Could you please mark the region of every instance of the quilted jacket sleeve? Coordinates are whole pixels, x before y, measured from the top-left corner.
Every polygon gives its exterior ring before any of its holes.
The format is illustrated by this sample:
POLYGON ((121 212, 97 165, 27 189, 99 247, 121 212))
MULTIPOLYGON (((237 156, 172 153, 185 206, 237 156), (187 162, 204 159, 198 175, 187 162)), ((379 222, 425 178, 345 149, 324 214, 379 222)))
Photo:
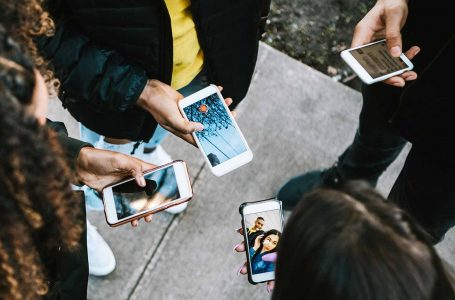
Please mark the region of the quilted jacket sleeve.
POLYGON ((128 61, 117 52, 113 50, 103 48, 91 42, 89 38, 72 29, 70 25, 63 23, 58 26, 54 36, 47 38, 42 38, 38 43, 41 53, 44 57, 50 60, 57 76, 61 82, 61 94, 62 100, 68 96, 87 102, 103 110, 118 112, 124 111, 135 104, 146 84, 148 79, 145 70, 139 66, 128 61))

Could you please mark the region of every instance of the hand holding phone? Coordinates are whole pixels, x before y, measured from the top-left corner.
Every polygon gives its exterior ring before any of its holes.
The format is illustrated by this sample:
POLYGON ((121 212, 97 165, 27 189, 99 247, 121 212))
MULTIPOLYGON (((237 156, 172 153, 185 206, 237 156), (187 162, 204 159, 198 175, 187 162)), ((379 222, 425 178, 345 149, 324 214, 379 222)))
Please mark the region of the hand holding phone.
POLYGON ((242 219, 242 228, 237 231, 244 236, 244 241, 233 249, 238 252, 246 251, 247 261, 239 270, 239 274, 248 274, 248 279, 251 284, 255 284, 267 281, 267 291, 273 290, 273 281, 275 278, 275 269, 276 251, 280 242, 283 225, 283 218, 281 206, 281 202, 276 199, 269 199, 256 202, 251 202, 242 204, 239 209, 242 219))
POLYGON ((103 189, 103 198, 105 214, 107 223, 111 226, 118 226, 155 213, 190 200, 192 196, 192 191, 190 181, 185 162, 181 161, 175 161, 144 173, 145 185, 139 186, 133 178, 111 185, 103 189))
POLYGON ((218 88, 214 85, 211 85, 185 98, 179 102, 179 107, 183 116, 190 122, 201 123, 204 127, 203 131, 192 132, 193 136, 213 174, 220 176, 225 174, 251 161, 253 155, 244 137, 231 113, 228 108, 218 88))
POLYGON ((403 80, 390 80, 388 83, 398 86, 404 86, 404 80, 412 80, 416 78, 416 74, 413 72, 407 72, 413 69, 413 65, 409 59, 412 58, 418 53, 418 47, 411 48, 408 52, 409 58, 403 53, 398 57, 393 57, 389 51, 385 40, 382 40, 346 50, 341 52, 341 56, 344 60, 359 77, 364 83, 369 84, 397 77, 397 75, 403 74, 403 80))

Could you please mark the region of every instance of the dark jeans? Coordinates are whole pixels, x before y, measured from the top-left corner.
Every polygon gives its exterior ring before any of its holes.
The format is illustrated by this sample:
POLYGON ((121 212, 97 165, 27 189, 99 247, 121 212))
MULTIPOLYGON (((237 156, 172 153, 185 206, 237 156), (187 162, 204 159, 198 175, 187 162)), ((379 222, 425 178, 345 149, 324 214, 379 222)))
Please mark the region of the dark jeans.
MULTIPOLYGON (((431 147, 422 147, 414 144, 406 159, 404 166, 389 195, 388 199, 394 202, 411 214, 433 238, 435 243, 441 240, 446 232, 455 225, 455 170, 447 167, 439 151, 432 151, 431 147)), ((359 120, 359 126, 353 142, 339 158, 336 169, 341 178, 345 180, 363 179, 375 186, 379 177, 396 158, 400 153, 407 141, 401 136, 399 132, 390 125, 386 115, 391 115, 394 110, 399 96, 400 89, 389 87, 383 84, 379 84, 372 86, 363 86, 363 105, 359 120)))

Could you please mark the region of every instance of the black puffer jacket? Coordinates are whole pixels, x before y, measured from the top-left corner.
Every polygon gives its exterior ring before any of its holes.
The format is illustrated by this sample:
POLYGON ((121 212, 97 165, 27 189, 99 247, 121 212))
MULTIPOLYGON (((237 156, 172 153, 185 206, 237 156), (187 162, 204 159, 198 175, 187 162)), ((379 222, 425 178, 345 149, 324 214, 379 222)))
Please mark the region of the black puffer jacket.
POLYGON ((426 153, 434 160, 439 161, 440 168, 449 168, 452 173, 455 166, 455 127, 455 104, 454 77, 451 70, 455 70, 455 21, 450 1, 443 0, 423 1, 416 0, 409 3, 409 14, 405 25, 402 31, 403 41, 403 49, 407 50, 414 45, 419 45, 422 51, 413 59, 414 69, 418 75, 417 80, 410 82, 403 88, 396 88, 381 84, 372 85, 365 88, 373 93, 378 94, 394 90, 397 95, 390 98, 388 102, 375 103, 375 109, 382 111, 385 118, 390 123, 409 141, 422 153, 426 153))
MULTIPOLYGON (((156 126, 155 120, 147 113, 135 104, 148 79, 157 79, 168 84, 171 82, 173 59, 172 33, 169 15, 164 0, 80 0, 76 1, 62 0, 49 0, 49 8, 53 16, 57 21, 57 31, 55 36, 49 39, 40 41, 40 47, 44 56, 52 60, 58 78, 62 82, 60 99, 74 117, 88 127, 103 135, 116 138, 126 138, 132 140, 148 140, 152 135, 156 126)), ((224 94, 234 99, 234 106, 246 95, 254 69, 258 50, 258 41, 261 36, 271 0, 192 0, 191 8, 200 44, 204 53, 205 64, 210 82, 224 86, 224 94)))

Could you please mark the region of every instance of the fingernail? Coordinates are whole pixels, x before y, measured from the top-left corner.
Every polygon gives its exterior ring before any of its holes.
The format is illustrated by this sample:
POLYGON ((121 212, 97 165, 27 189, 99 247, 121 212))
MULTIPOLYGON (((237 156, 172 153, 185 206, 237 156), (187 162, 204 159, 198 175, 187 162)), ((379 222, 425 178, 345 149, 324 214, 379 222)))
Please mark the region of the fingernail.
POLYGON ((235 245, 233 249, 233 252, 236 252, 236 248, 242 244, 240 243, 236 245, 235 245))
POLYGON ((244 266, 244 264, 242 264, 238 270, 237 272, 237 276, 240 276, 241 273, 240 273, 242 269, 244 266))
POLYGON ((401 52, 401 48, 399 46, 395 46, 393 47, 392 47, 390 51, 392 56, 396 57, 400 56, 401 52))
POLYGON ((397 87, 401 87, 404 86, 400 83, 397 82, 392 84, 397 87))
POLYGON ((196 131, 203 131, 204 130, 204 126, 201 124, 197 124, 195 128, 196 131))

